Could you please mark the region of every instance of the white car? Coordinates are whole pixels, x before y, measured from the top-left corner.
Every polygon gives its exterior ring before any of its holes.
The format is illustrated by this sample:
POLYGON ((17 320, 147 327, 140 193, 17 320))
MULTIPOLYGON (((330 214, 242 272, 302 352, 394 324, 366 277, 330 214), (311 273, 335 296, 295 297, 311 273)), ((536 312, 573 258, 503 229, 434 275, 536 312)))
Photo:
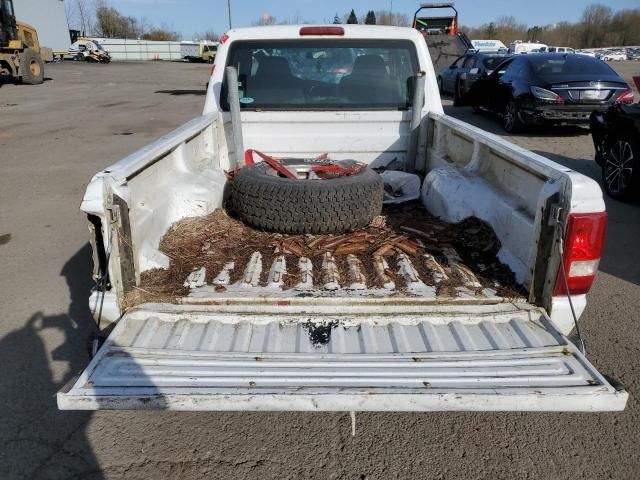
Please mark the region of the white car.
POLYGON ((627 60, 628 58, 626 54, 621 52, 613 52, 600 56, 601 60, 608 61, 620 61, 627 60))

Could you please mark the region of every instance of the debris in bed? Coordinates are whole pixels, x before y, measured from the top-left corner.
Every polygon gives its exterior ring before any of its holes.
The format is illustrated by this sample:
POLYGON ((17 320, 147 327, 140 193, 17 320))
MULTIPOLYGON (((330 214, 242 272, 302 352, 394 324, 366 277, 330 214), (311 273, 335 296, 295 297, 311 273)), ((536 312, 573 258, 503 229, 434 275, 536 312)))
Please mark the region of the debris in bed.
POLYGON ((382 216, 376 217, 368 227, 348 233, 337 235, 288 235, 259 231, 231 217, 221 208, 206 216, 183 219, 172 226, 160 242, 160 250, 170 258, 170 267, 166 270, 156 269, 142 273, 140 285, 125 300, 127 307, 147 301, 165 301, 186 296, 190 290, 208 284, 218 292, 225 292, 231 285, 301 291, 319 288, 326 290, 346 289, 351 290, 384 289, 418 294, 426 292, 444 296, 471 295, 491 292, 505 298, 519 298, 527 293, 516 282, 512 271, 496 258, 501 245, 490 226, 477 218, 469 218, 458 224, 447 224, 430 215, 418 200, 398 205, 386 206, 382 216))
POLYGON ((310 319, 305 323, 303 324, 306 329, 312 344, 317 347, 326 345, 330 342, 332 330, 338 325, 338 321, 334 320, 330 322, 314 322, 310 319))

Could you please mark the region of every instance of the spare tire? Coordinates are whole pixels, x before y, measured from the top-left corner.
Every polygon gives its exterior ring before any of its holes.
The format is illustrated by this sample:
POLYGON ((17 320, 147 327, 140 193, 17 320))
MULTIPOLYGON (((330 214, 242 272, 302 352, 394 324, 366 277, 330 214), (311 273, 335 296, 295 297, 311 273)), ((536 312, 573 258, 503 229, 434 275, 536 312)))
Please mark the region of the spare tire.
MULTIPOLYGON (((284 233, 298 234, 339 233, 364 227, 370 223, 374 216, 381 214, 384 190, 382 177, 369 168, 355 174, 332 179, 303 179, 295 180, 278 176, 274 170, 265 163, 258 163, 253 166, 241 169, 232 180, 226 205, 229 211, 245 223, 263 230, 284 233)), ((294 166, 299 166, 304 160, 286 159, 279 162, 295 171, 294 166)))

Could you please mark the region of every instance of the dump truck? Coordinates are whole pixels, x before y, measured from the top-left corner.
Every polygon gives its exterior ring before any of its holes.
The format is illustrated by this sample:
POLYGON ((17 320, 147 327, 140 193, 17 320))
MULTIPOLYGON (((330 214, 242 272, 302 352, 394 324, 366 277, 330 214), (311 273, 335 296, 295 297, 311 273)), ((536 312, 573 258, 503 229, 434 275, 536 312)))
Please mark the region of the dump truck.
POLYGON ((25 84, 41 84, 44 80, 44 62, 53 60, 53 50, 40 46, 37 32, 34 27, 16 20, 12 0, 0 0, 0 74, 11 76, 25 84))
POLYGON ((422 34, 428 46, 436 73, 450 65, 468 50, 475 48, 464 32, 459 31, 458 25, 458 12, 453 3, 424 3, 415 11, 412 26, 422 34), (449 10, 450 13, 439 15, 424 15, 424 10, 449 10))
POLYGON ((607 218, 599 183, 579 173, 444 113, 425 37, 412 28, 353 25, 288 25, 232 29, 221 38, 202 115, 94 175, 80 205, 88 220, 96 284, 88 302, 107 338, 96 344, 95 354, 85 370, 57 394, 58 407, 65 410, 131 409, 273 411, 610 411, 624 409, 629 395, 622 386, 601 374, 588 360, 577 332, 602 251, 607 218), (376 216, 382 196, 378 177, 386 173, 417 175, 419 200, 386 214, 376 216), (504 264, 520 287, 511 293, 501 291, 491 263, 504 264), (477 244, 477 260, 493 248, 496 258, 469 266, 463 250, 477 244), (376 215, 367 226, 349 233, 332 233, 339 227, 361 227, 371 214, 376 215), (249 224, 227 214, 228 197, 249 224), (463 225, 465 235, 447 234, 445 225, 463 225), (479 241, 489 227, 496 241, 479 241))

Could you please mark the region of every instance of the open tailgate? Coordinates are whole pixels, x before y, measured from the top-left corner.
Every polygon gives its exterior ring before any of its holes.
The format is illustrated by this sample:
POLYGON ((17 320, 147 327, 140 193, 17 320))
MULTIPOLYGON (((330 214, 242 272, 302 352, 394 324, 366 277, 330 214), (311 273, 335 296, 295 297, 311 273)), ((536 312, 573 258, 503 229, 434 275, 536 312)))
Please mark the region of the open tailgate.
POLYGON ((484 306, 459 306, 449 312, 445 306, 408 307, 401 305, 348 311, 326 307, 307 308, 307 314, 291 306, 262 306, 259 314, 223 306, 203 307, 147 305, 131 311, 122 318, 84 372, 57 396, 60 410, 133 409, 210 410, 391 411, 611 411, 624 409, 629 394, 612 386, 567 339, 557 332, 543 312, 527 305, 504 304, 484 306))

